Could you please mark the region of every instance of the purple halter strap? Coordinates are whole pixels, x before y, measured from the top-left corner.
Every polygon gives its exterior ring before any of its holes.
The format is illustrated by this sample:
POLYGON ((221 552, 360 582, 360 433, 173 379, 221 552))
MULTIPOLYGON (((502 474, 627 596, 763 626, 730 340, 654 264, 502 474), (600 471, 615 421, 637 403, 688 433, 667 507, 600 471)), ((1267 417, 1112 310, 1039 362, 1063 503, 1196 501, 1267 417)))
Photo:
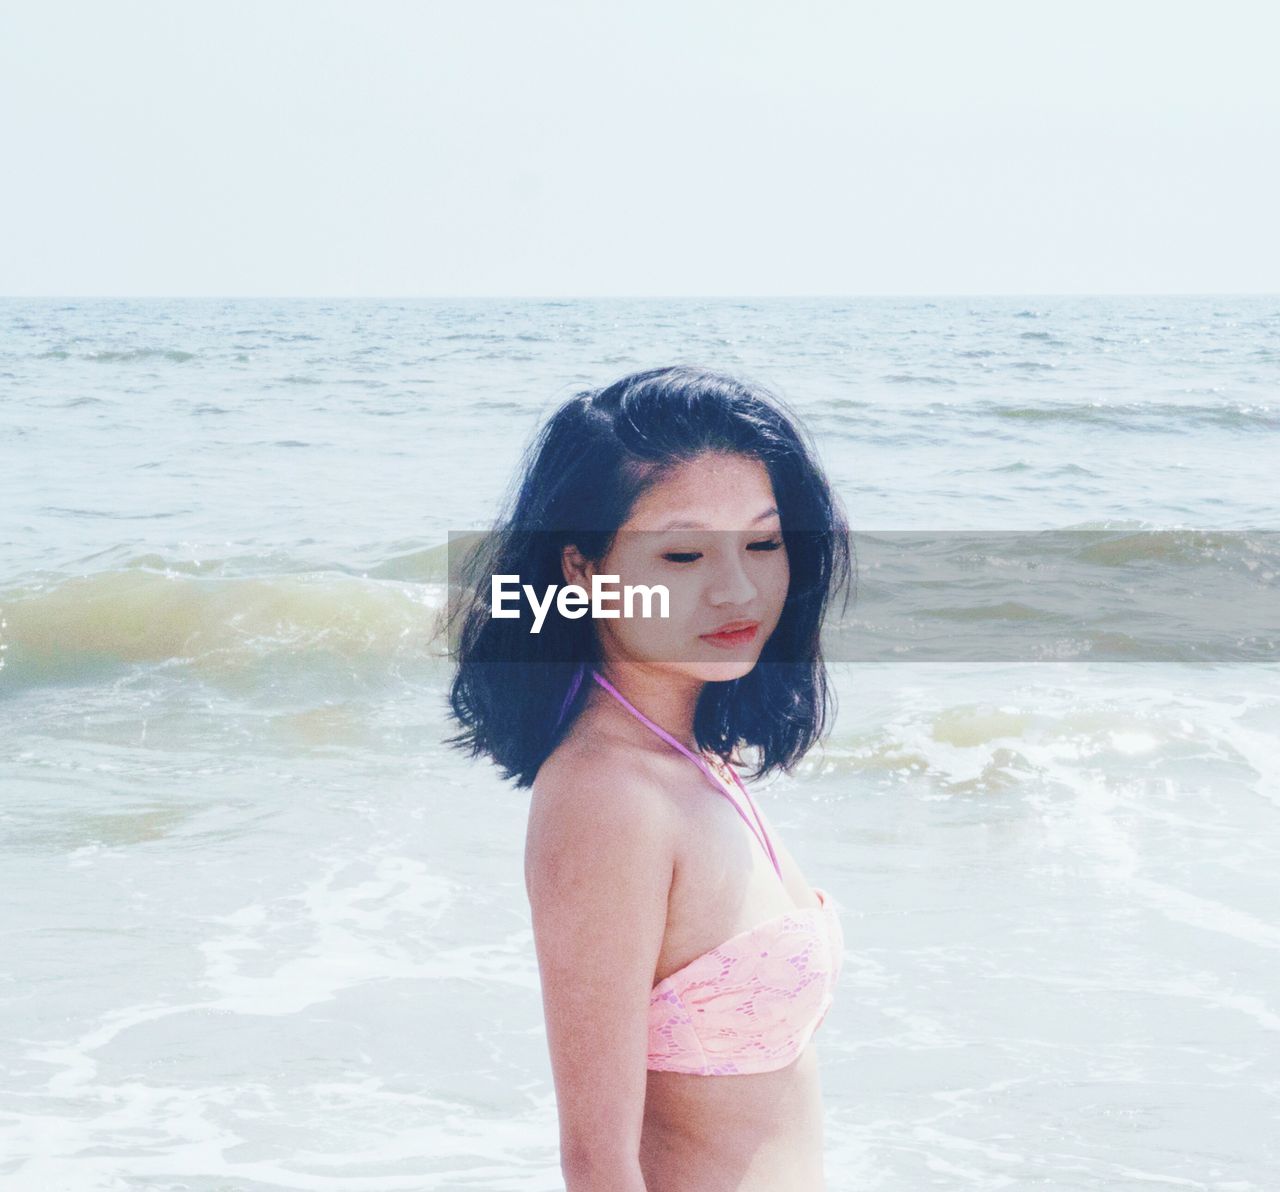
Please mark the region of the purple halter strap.
POLYGON ((663 739, 699 766, 720 794, 730 801, 765 850, 780 880, 782 876, 781 868, 758 811, 750 795, 732 767, 728 767, 730 775, 746 799, 756 820, 754 826, 738 803, 715 776, 705 759, 695 754, 670 734, 643 714, 621 695, 613 685, 596 671, 592 670, 592 677, 630 712, 663 739))
POLYGON ((556 724, 556 728, 558 729, 582 683, 586 669, 586 663, 580 663, 575 671, 568 690, 562 704, 556 724))

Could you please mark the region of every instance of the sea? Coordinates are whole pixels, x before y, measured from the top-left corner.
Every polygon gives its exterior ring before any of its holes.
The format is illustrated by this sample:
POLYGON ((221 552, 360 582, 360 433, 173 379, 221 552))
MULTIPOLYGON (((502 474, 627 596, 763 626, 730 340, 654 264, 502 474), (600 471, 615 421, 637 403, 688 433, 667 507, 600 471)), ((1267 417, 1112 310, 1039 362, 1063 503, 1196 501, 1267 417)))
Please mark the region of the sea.
POLYGON ((999 586, 867 582, 830 666, 839 706, 829 737, 792 772, 758 782, 752 791, 803 870, 843 906, 847 957, 834 1005, 816 1038, 826 1111, 826 1173, 830 1192, 1033 1189, 1037 1192, 1275 1192, 1280 1186, 1280 495, 1280 295, 686 299, 1 299, 0 307, 0 1185, 7 1192, 546 1192, 561 1188, 555 1104, 522 865, 528 794, 444 743, 450 664, 437 635, 450 533, 492 528, 530 437, 560 401, 641 368, 695 363, 764 383, 795 410, 867 551, 882 542, 1017 542, 999 557, 1044 562, 1085 541, 1089 552, 1049 612, 999 586), (879 604, 956 626, 963 651, 857 650, 859 620, 879 604), (1126 597, 1168 583, 1189 602, 1147 649, 1126 597), (1193 600, 1204 589, 1246 614, 1230 634, 1193 600), (1032 623, 1037 648, 995 649, 1032 623))

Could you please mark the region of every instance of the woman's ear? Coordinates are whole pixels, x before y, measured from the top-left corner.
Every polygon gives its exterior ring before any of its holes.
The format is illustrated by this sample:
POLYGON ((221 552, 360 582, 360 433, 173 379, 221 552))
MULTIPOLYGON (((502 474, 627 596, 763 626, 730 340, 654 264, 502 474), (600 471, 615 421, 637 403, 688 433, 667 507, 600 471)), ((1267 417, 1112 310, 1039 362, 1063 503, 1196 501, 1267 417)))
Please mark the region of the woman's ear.
POLYGON ((590 592, 591 583, 590 579, 594 569, 593 565, 583 556, 575 544, 567 544, 562 548, 561 557, 562 573, 567 583, 577 585, 590 592))

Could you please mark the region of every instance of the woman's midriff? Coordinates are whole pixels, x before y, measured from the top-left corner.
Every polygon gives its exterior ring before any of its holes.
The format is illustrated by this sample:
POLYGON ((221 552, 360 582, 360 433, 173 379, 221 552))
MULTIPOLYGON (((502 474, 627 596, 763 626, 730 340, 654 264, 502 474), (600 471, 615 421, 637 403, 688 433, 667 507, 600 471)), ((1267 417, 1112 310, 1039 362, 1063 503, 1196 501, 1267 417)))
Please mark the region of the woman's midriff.
POLYGON ((647 1192, 823 1192, 823 1108, 816 1051, 812 1041, 792 1064, 778 1071, 745 1075, 699 1076, 658 1071, 649 1071, 640 1154, 647 1192))

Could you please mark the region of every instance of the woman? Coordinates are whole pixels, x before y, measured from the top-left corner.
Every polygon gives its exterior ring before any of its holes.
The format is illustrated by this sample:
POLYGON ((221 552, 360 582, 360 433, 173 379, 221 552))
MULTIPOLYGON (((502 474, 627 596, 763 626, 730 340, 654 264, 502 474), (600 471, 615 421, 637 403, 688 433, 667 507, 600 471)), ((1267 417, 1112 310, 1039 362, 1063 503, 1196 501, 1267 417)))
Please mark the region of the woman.
POLYGON ((450 708, 465 730, 451 742, 490 757, 521 787, 532 787, 525 868, 560 1123, 561 1163, 569 1192, 815 1192, 822 1187, 822 1104, 813 1036, 830 1006, 844 946, 836 902, 807 881, 730 764, 748 746, 758 754, 754 777, 791 769, 824 732, 832 705, 818 635, 829 598, 848 581, 847 526, 820 468, 776 398, 756 386, 697 368, 674 367, 633 374, 601 390, 579 393, 553 414, 531 447, 508 515, 467 569, 473 599, 464 606, 450 708), (593 575, 669 591, 669 616, 547 616, 535 635, 529 614, 496 618, 489 599, 493 575, 517 576, 535 592, 570 583, 590 590, 593 575))

